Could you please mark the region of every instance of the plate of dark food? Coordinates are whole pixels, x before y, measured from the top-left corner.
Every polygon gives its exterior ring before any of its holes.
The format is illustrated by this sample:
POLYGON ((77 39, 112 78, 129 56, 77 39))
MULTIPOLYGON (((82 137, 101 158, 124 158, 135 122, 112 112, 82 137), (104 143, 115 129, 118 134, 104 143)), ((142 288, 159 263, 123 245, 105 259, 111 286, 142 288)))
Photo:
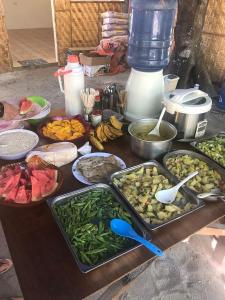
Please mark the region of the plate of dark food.
POLYGON ((108 182, 110 177, 113 173, 126 168, 126 165, 124 161, 118 157, 109 153, 99 152, 94 152, 96 153, 91 153, 83 156, 77 159, 74 163, 72 167, 72 172, 75 178, 79 181, 87 185, 91 185, 95 183, 103 183, 108 182))

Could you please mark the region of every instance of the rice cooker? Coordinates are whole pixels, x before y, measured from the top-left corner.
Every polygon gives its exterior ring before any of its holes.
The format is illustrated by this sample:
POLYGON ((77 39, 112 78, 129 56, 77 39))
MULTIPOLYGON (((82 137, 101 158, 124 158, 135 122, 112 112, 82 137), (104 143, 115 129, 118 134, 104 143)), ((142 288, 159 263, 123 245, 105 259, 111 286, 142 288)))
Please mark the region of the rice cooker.
POLYGON ((177 128, 178 134, 177 139, 183 141, 187 141, 202 137, 205 133, 207 125, 207 114, 210 110, 212 106, 212 99, 203 91, 199 90, 195 87, 196 88, 184 89, 177 89, 165 95, 163 103, 166 108, 165 118, 177 128))

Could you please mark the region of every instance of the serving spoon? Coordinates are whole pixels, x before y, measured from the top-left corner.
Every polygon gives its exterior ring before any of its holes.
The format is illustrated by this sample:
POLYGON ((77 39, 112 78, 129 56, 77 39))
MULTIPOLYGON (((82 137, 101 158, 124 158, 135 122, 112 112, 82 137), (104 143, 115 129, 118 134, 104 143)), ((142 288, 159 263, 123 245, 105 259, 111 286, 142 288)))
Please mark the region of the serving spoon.
POLYGON ((161 122, 166 110, 166 108, 164 107, 161 112, 160 116, 156 125, 148 134, 149 135, 153 135, 160 136, 160 134, 159 130, 161 122))
POLYGON ((222 198, 225 197, 225 193, 218 191, 219 192, 213 191, 211 192, 198 194, 197 196, 199 199, 203 199, 207 198, 211 196, 217 196, 218 198, 215 198, 217 197, 209 199, 208 199, 205 201, 214 202, 218 201, 218 199, 219 198, 220 199, 225 202, 225 199, 222 198))
POLYGON ((137 233, 129 223, 121 219, 112 219, 110 223, 111 230, 116 234, 121 236, 129 238, 135 240, 143 245, 149 250, 158 256, 162 256, 163 255, 163 251, 155 245, 152 243, 143 238, 138 234, 137 233))
POLYGON ((175 201, 177 193, 181 186, 183 185, 192 178, 198 174, 198 171, 196 171, 190 174, 180 182, 178 184, 171 188, 163 190, 158 191, 155 195, 155 198, 160 202, 165 204, 169 204, 175 201))

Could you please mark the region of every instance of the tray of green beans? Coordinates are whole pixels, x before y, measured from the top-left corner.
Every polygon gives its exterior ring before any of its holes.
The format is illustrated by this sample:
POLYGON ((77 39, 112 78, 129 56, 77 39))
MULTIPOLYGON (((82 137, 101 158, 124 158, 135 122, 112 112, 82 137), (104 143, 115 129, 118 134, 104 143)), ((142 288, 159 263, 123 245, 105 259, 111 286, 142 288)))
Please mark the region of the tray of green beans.
POLYGON ((139 246, 135 241, 121 237, 113 233, 110 228, 110 220, 114 218, 120 218, 132 224, 136 231, 144 237, 150 239, 149 235, 134 216, 128 209, 110 186, 103 184, 97 184, 70 193, 59 196, 53 199, 47 200, 53 215, 53 216, 59 227, 63 236, 67 243, 78 266, 82 272, 86 273, 124 254, 139 246))

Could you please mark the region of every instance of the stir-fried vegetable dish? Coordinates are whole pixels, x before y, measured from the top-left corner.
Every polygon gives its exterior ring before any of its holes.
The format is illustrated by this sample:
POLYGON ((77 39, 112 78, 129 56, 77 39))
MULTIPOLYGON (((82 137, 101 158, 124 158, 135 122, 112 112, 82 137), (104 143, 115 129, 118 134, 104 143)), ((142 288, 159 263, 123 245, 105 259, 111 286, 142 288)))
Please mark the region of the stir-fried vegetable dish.
POLYGON ((113 182, 119 189, 134 208, 145 221, 145 222, 153 224, 159 224, 173 218, 174 217, 192 209, 195 205, 190 203, 185 200, 183 195, 178 192, 175 202, 171 204, 166 205, 161 203, 156 200, 155 196, 156 192, 165 189, 172 187, 172 185, 166 177, 160 173, 156 166, 146 168, 142 167, 135 171, 125 174, 118 178, 114 178, 113 182))
POLYGON ((208 156, 220 164, 225 167, 225 136, 219 136, 208 140, 200 142, 196 144, 196 147, 208 156))
POLYGON ((120 203, 116 201, 113 195, 110 191, 99 188, 80 195, 75 196, 71 198, 63 204, 55 204, 55 210, 60 221, 65 231, 74 250, 77 254, 80 261, 85 264, 90 265, 95 265, 125 250, 130 248, 136 244, 134 241, 118 236, 112 232, 109 226, 110 220, 114 218, 121 218, 132 224, 130 214, 124 210, 120 203))
POLYGON ((166 162, 167 167, 172 174, 176 176, 180 180, 184 178, 194 171, 199 171, 198 175, 193 178, 187 182, 187 186, 191 189, 199 193, 205 192, 209 192, 214 189, 220 187, 222 180, 221 175, 215 170, 210 167, 203 161, 197 158, 193 157, 189 155, 180 155, 182 156, 170 157, 166 162))

